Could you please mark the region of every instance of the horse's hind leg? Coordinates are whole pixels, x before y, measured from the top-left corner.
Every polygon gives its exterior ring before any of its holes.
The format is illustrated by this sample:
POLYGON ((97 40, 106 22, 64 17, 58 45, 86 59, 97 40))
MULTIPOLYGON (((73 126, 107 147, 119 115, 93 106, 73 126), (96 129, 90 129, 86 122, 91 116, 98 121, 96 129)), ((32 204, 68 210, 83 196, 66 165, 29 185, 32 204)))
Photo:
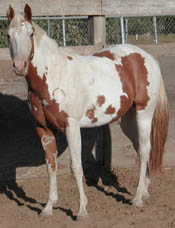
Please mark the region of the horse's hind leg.
POLYGON ((148 164, 150 153, 151 145, 150 141, 151 129, 152 124, 153 110, 138 110, 137 113, 138 136, 139 138, 139 148, 140 168, 140 172, 139 181, 137 189, 135 196, 133 200, 133 204, 136 206, 143 206, 143 202, 142 198, 144 197, 148 198, 149 197, 148 188, 150 181, 148 175, 148 164))
POLYGON ((79 209, 78 218, 80 218, 86 216, 88 214, 86 210, 87 200, 86 196, 84 192, 82 177, 83 179, 83 173, 81 157, 81 140, 80 127, 78 121, 72 120, 74 119, 69 119, 69 125, 66 130, 66 134, 70 152, 71 160, 71 168, 76 179, 78 187, 79 193, 79 209))

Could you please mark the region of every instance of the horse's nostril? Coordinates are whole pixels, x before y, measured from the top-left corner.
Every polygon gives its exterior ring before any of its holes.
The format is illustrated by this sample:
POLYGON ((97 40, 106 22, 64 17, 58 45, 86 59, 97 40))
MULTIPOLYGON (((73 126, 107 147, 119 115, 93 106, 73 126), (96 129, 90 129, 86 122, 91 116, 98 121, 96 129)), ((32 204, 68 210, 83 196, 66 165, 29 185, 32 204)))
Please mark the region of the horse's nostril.
POLYGON ((13 62, 13 66, 15 69, 16 65, 15 67, 15 62, 13 62))

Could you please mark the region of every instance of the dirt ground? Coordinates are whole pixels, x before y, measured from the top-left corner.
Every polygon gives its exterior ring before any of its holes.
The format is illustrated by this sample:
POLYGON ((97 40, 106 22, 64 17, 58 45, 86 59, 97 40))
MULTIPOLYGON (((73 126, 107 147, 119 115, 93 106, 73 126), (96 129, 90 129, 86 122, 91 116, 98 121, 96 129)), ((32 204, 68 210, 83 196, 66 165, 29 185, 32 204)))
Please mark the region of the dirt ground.
MULTIPOLYGON (((121 228, 125 227, 144 228, 171 228, 175 227, 175 169, 174 164, 175 158, 174 153, 175 141, 174 136, 175 132, 174 121, 175 94, 174 90, 175 82, 174 78, 175 66, 174 64, 175 56, 166 56, 158 58, 164 79, 167 93, 170 105, 170 126, 168 139, 167 156, 165 156, 165 167, 160 175, 152 177, 152 181, 149 189, 150 197, 145 203, 143 208, 137 208, 132 205, 131 201, 135 193, 138 180, 138 168, 123 168, 117 167, 117 159, 112 160, 116 165, 112 172, 108 172, 100 166, 91 166, 91 168, 85 170, 84 186, 88 201, 88 207, 89 217, 84 221, 76 221, 76 215, 78 208, 78 192, 76 182, 72 175, 67 172, 62 175, 58 175, 58 186, 59 202, 55 205, 52 217, 44 218, 39 216, 48 198, 48 178, 44 175, 35 175, 40 167, 45 163, 42 151, 41 146, 31 124, 33 119, 28 112, 26 101, 26 88, 22 79, 16 78, 13 80, 7 76, 12 74, 11 65, 8 61, 1 61, 0 66, 0 128, 2 133, 0 139, 0 227, 5 228, 61 228, 82 228, 121 228), (30 178, 20 179, 16 181, 2 181, 16 178, 18 167, 24 167, 25 171, 29 168, 35 173, 30 174, 30 178)), ((67 147, 64 143, 59 149, 62 151, 67 147)), ((118 140, 113 142, 115 146, 122 143, 118 140)), ((119 157, 118 162, 119 164, 121 157, 119 157)), ((124 146, 128 147, 128 143, 124 146)))
POLYGON ((171 228, 175 227, 175 178, 175 168, 165 170, 158 176, 152 178, 152 182, 150 188, 150 197, 145 203, 143 208, 137 208, 131 205, 131 201, 135 192, 138 176, 137 170, 124 169, 114 170, 113 174, 107 173, 104 170, 95 168, 96 169, 91 168, 91 172, 85 182, 85 191, 88 198, 88 208, 89 216, 83 221, 76 221, 76 215, 78 207, 78 195, 76 183, 72 175, 67 175, 58 176, 58 180, 59 202, 54 206, 53 216, 45 218, 38 216, 46 202, 48 195, 48 182, 47 178, 37 178, 29 179, 24 181, 1 183, 0 190, 0 223, 2 228, 41 228, 71 228, 69 227, 76 228, 122 228, 126 227, 143 228, 171 228), (96 178, 91 174, 96 173, 96 178))

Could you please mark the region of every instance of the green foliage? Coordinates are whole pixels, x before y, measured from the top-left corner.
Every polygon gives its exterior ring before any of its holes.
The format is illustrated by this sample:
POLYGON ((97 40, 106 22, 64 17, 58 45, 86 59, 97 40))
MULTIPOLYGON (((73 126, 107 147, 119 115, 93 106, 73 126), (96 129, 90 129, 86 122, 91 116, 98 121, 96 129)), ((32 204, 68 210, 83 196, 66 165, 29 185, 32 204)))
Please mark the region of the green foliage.
POLYGON ((106 43, 109 44, 114 44, 121 43, 121 37, 120 26, 120 22, 119 18, 106 18, 106 43))
POLYGON ((8 25, 8 21, 0 20, 0 48, 3 48, 8 47, 7 32, 8 25))
POLYGON ((63 34, 62 21, 60 20, 51 20, 50 23, 50 37, 56 40, 59 46, 63 46, 63 34))
POLYGON ((70 19, 66 20, 66 45, 70 46, 74 46, 87 45, 89 44, 88 39, 88 20, 76 19, 70 19))
MULTIPOLYGON (((88 19, 65 19, 65 33, 66 45, 69 46, 88 45, 88 19)), ((46 31, 48 32, 50 37, 56 40, 59 46, 63 46, 63 24, 61 19, 55 19, 51 20, 39 20, 35 21, 36 23, 46 31)))
POLYGON ((130 35, 134 35, 136 34, 141 35, 149 33, 152 33, 153 31, 153 26, 152 17, 136 17, 132 18, 128 18, 128 34, 130 35))

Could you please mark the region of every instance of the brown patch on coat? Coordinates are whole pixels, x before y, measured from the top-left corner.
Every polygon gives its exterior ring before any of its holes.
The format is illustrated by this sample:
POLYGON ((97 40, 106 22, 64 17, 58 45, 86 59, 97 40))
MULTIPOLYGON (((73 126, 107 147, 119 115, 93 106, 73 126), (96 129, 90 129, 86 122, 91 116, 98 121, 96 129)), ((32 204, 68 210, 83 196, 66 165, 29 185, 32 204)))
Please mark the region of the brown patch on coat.
POLYGON ((98 118, 95 117, 95 111, 96 109, 94 105, 93 108, 87 110, 86 115, 91 121, 93 123, 97 122, 98 118))
POLYGON ((129 55, 121 58, 122 65, 117 65, 116 63, 116 69, 119 74, 123 86, 123 90, 128 96, 128 98, 124 96, 123 99, 121 96, 121 107, 118 113, 123 114, 128 107, 134 102, 137 110, 141 110, 145 108, 150 98, 149 98, 147 90, 147 86, 149 86, 148 77, 147 79, 148 74, 147 70, 144 64, 145 59, 138 53, 134 53, 129 55))
POLYGON ((97 104, 100 108, 105 102, 105 96, 103 95, 99 95, 97 98, 97 104))
MULTIPOLYGON (((120 97, 120 104, 121 106, 116 115, 111 121, 110 123, 114 122, 119 120, 120 117, 124 115, 131 105, 131 104, 127 102, 129 102, 127 97, 123 95, 121 96, 120 97)), ((119 124, 119 122, 116 123, 119 124)))
POLYGON ((115 60, 114 54, 109 51, 110 50, 107 50, 99 52, 93 54, 93 56, 101 57, 105 57, 111 59, 111 60, 115 60))
POLYGON ((40 125, 46 128, 46 122, 44 113, 42 105, 40 100, 33 92, 29 91, 28 96, 29 102, 31 106, 31 112, 34 117, 40 125))
POLYGON ((107 108, 105 112, 105 114, 111 115, 115 113, 116 111, 115 107, 112 107, 111 103, 107 108))
POLYGON ((117 113, 117 119, 122 116, 124 115, 131 105, 131 101, 125 96, 123 94, 120 98, 120 102, 121 106, 117 113))
POLYGON ((55 138, 53 134, 49 129, 45 129, 41 127, 37 126, 36 129, 37 133, 41 139, 41 143, 42 142, 45 153, 45 156, 48 162, 48 164, 50 164, 53 171, 57 170, 56 169, 56 159, 57 147, 55 138), (49 139, 53 139, 51 140, 49 142, 49 139))
MULTIPOLYGON (((54 99, 51 100, 50 97, 48 90, 48 86, 46 82, 46 77, 47 76, 43 75, 43 79, 38 76, 36 68, 30 63, 29 63, 27 79, 29 86, 29 91, 32 91, 32 95, 33 94, 37 97, 34 99, 39 101, 38 105, 40 109, 42 107, 43 112, 46 119, 52 126, 57 128, 62 131, 66 130, 65 129, 68 125, 68 114, 62 110, 63 111, 60 111, 59 104, 58 105, 54 99), (47 103, 49 105, 45 106, 42 106, 41 101, 44 99, 47 103)), ((35 115, 36 119, 42 126, 42 123, 40 123, 40 117, 36 116, 36 113, 35 115)))
POLYGON ((53 101, 50 101, 46 107, 44 107, 44 111, 46 118, 49 122, 50 123, 55 127, 56 127, 62 131, 66 130, 65 129, 68 125, 68 117, 69 117, 67 113, 62 110, 63 111, 60 111, 59 106, 60 105, 56 103, 55 100, 51 100, 53 101))
POLYGON ((67 56, 67 58, 71 61, 74 59, 70 56, 67 56))

